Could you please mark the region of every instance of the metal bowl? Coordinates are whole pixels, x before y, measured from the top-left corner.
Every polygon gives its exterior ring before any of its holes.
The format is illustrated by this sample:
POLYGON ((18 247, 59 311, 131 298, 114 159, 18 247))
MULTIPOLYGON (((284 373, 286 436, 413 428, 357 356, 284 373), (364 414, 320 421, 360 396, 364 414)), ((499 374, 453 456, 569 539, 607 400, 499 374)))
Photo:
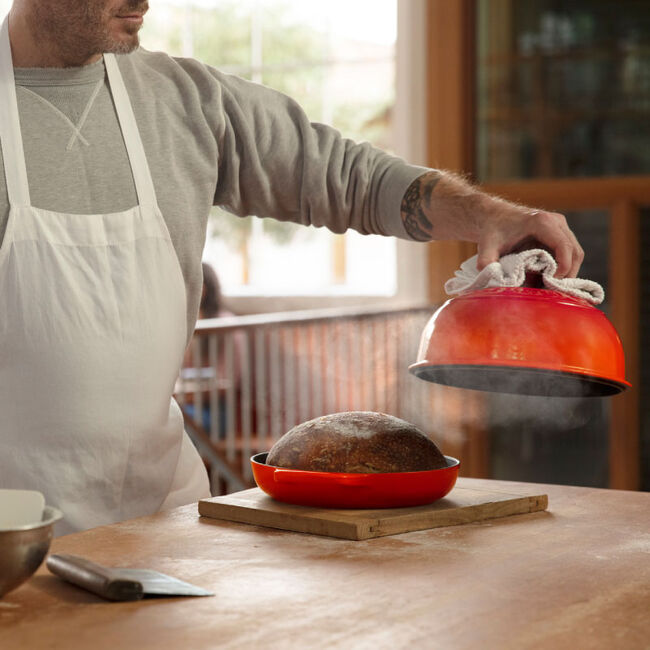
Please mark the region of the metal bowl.
POLYGON ((45 506, 41 521, 26 525, 13 528, 0 528, 0 598, 20 585, 33 575, 44 559, 49 549, 53 534, 53 524, 63 517, 61 511, 51 506, 45 506))

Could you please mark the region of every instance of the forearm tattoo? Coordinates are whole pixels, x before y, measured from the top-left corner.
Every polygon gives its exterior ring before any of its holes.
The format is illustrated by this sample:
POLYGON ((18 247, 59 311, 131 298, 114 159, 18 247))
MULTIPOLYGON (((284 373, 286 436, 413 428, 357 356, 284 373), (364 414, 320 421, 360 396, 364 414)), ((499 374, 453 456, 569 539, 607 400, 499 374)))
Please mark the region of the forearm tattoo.
POLYGON ((419 241, 430 241, 433 236, 433 225, 426 215, 424 210, 430 203, 433 190, 440 177, 438 173, 425 173, 411 183, 404 196, 401 205, 401 217, 407 233, 413 238, 419 241))

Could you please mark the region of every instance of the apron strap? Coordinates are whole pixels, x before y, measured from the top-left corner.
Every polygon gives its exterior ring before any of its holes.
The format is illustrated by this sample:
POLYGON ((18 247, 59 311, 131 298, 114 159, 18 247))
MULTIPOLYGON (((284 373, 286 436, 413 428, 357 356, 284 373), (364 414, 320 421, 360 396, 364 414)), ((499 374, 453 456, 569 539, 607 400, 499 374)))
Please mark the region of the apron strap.
MULTIPOLYGON (((4 20, 0 29, 0 143, 2 151, 9 204, 27 206, 31 204, 17 101, 8 25, 8 14, 4 20)), ((131 105, 117 62, 113 54, 104 54, 104 60, 120 126, 129 158, 137 194, 140 205, 153 207, 157 205, 155 191, 148 164, 131 105)))
POLYGON ((128 94, 114 54, 106 53, 103 58, 107 72, 110 87, 114 100, 118 119, 129 158, 135 185, 140 205, 153 207, 157 205, 155 191, 148 163, 128 94))
POLYGON ((12 206, 30 206, 30 201, 29 187, 17 104, 16 91, 8 27, 9 15, 4 18, 0 32, 0 138, 9 203, 12 206))

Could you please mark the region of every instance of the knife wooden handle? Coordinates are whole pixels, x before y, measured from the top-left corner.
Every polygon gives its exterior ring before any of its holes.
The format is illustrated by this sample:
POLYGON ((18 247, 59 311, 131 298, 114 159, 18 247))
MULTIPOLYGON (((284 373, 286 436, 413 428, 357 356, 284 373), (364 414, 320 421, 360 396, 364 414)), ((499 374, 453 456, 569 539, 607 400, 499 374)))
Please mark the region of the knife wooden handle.
POLYGON ((143 584, 137 581, 121 576, 119 569, 108 568, 81 557, 67 554, 54 554, 47 558, 46 565, 51 572, 69 582, 109 600, 118 601, 129 601, 142 599, 144 593, 143 584))

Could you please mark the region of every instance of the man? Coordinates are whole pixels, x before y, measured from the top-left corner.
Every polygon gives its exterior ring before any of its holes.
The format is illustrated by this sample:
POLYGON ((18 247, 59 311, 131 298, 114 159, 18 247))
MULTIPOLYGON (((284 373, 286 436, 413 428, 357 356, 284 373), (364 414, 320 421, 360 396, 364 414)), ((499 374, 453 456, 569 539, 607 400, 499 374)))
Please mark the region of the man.
POLYGON ((40 489, 65 515, 64 533, 195 501, 208 494, 207 473, 183 429, 181 413, 172 398, 173 386, 193 327, 201 294, 201 258, 208 213, 215 203, 239 215, 256 214, 316 226, 417 239, 463 239, 478 242, 480 267, 532 239, 554 252, 561 276, 576 275, 584 254, 561 215, 531 210, 484 195, 450 174, 414 167, 364 144, 351 143, 326 126, 310 124, 300 107, 284 95, 215 70, 196 61, 138 50, 138 33, 148 6, 141 0, 15 0, 0 38, 0 133, 3 165, 0 185, 0 487, 40 489))

